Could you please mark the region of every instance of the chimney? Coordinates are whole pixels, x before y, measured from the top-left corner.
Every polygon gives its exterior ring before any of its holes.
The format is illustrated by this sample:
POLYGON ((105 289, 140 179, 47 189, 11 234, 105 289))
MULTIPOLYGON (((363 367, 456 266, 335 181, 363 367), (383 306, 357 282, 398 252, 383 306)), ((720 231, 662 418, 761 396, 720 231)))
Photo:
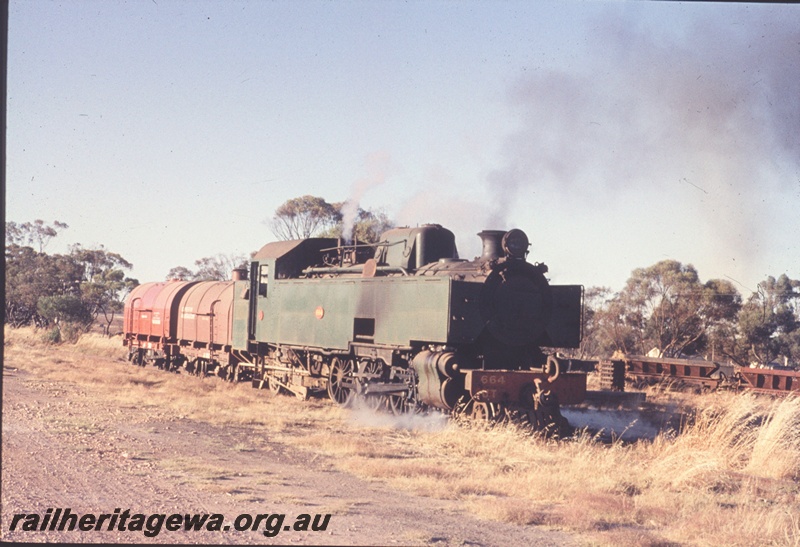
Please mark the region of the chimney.
POLYGON ((495 260, 504 257, 501 244, 502 239, 506 232, 501 230, 485 230, 477 234, 481 238, 483 245, 482 255, 478 260, 485 261, 495 260))

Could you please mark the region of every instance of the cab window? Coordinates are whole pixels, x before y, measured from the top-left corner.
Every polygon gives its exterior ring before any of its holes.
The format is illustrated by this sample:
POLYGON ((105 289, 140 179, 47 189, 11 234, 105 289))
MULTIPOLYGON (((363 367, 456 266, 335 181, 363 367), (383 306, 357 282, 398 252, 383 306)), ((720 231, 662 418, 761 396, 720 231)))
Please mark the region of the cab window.
POLYGON ((265 264, 261 264, 259 271, 259 295, 263 297, 267 297, 267 291, 269 272, 269 265, 265 264))

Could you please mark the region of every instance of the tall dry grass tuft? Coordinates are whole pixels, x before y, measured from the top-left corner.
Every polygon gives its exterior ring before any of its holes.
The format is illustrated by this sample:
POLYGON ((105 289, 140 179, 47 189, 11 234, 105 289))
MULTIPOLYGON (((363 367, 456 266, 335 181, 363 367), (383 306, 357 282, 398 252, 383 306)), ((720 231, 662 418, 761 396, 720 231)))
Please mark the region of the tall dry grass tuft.
POLYGON ((708 407, 697 412, 694 421, 686 426, 680 435, 674 437, 662 435, 655 440, 650 448, 654 456, 654 477, 663 477, 668 486, 676 488, 686 485, 705 487, 718 481, 728 473, 745 473, 753 476, 779 479, 797 478, 800 467, 800 399, 793 397, 776 399, 748 394, 723 393, 716 396, 708 407))
POLYGON ((752 454, 745 471, 757 476, 776 479, 789 479, 800 480, 800 397, 787 397, 777 401, 769 407, 767 416, 759 429, 752 450, 752 454))
POLYGON ((122 344, 122 335, 117 335, 109 337, 96 333, 84 333, 75 343, 72 348, 75 352, 84 353, 90 353, 94 355, 99 356, 122 359, 124 358, 124 352, 122 344))
POLYGON ((7 325, 4 325, 4 346, 12 346, 14 345, 26 347, 36 346, 41 344, 40 331, 32 327, 13 328, 7 325))
MULTIPOLYGON (((110 337, 91 332, 81 334, 76 341, 59 343, 54 345, 54 351, 63 354, 85 354, 97 357, 104 357, 124 359, 124 352, 121 335, 117 335, 110 337)), ((29 326, 17 328, 12 328, 5 324, 4 329, 4 343, 6 347, 16 346, 31 349, 42 349, 43 342, 47 346, 48 331, 29 326)))

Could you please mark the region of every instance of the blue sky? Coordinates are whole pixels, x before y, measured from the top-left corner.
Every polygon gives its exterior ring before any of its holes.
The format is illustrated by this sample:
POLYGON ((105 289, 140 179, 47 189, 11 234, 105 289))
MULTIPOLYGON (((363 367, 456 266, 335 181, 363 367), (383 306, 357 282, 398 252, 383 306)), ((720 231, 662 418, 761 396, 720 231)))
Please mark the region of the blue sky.
POLYGON ((363 208, 382 209, 400 224, 441 223, 456 232, 462 257, 479 255, 478 230, 522 228, 532 241, 530 260, 548 263, 552 282, 622 287, 632 270, 668 258, 695 265, 702 279, 731 278, 745 295, 768 275, 800 276, 800 7, 792 5, 711 4, 656 2, 250 2, 141 0, 11 1, 9 10, 7 218, 14 221, 59 220, 70 225, 47 249, 64 253, 68 244, 102 245, 131 261, 139 281, 161 280, 170 268, 220 253, 248 253, 275 239, 267 224, 277 207, 289 198, 311 193, 336 202, 356 196, 363 208))

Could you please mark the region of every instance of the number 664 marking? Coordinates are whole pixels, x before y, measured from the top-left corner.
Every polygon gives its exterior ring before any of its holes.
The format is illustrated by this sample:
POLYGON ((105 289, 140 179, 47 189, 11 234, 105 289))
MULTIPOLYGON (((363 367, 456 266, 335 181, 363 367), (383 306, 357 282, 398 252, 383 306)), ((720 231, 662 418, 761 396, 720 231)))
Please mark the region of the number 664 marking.
POLYGON ((484 385, 500 385, 506 383, 506 378, 503 376, 489 375, 485 375, 480 378, 480 383, 484 385))

